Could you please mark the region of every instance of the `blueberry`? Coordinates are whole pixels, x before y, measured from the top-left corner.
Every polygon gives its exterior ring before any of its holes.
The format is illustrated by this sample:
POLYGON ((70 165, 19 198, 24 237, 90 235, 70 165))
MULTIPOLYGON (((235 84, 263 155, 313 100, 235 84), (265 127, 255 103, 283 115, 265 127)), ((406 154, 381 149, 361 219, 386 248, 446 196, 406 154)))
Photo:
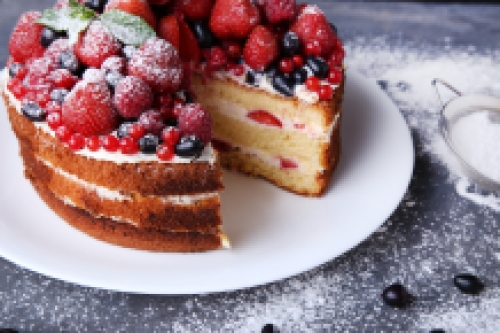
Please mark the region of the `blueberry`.
POLYGON ((314 75, 320 79, 324 79, 328 77, 329 71, 329 67, 326 61, 325 61, 321 58, 312 56, 308 56, 306 61, 306 65, 310 68, 314 75))
POLYGON ((63 88, 55 88, 57 89, 53 89, 50 94, 50 98, 53 102, 54 101, 58 102, 62 104, 65 98, 68 93, 68 90, 63 88))
POLYGON ((61 38, 66 36, 65 32, 59 32, 47 27, 44 27, 41 33, 40 42, 42 46, 46 48, 52 44, 56 39, 61 38))
POLYGON ((337 28, 333 23, 329 22, 329 24, 332 29, 335 33, 336 35, 337 33, 337 28))
POLYGON ((129 133, 129 127, 134 123, 130 122, 124 122, 120 124, 117 130, 117 137, 120 139, 124 139, 122 138, 128 137, 129 133))
POLYGON ((138 143, 140 151, 145 154, 152 154, 156 153, 156 150, 159 144, 160 144, 160 140, 158 136, 153 134, 149 133, 140 138, 138 143))
POLYGON ((15 63, 15 62, 11 64, 9 68, 9 76, 12 78, 16 77, 18 73, 18 72, 22 67, 23 69, 23 65, 19 63, 15 63))
POLYGON ((305 68, 301 68, 299 69, 295 69, 291 76, 292 76, 293 80, 294 80, 295 84, 299 85, 304 84, 307 78, 307 74, 308 74, 305 68))
POLYGON ((265 72, 267 77, 271 79, 275 76, 280 72, 277 64, 272 64, 267 68, 265 72))
POLYGON ((272 79, 272 84, 275 90, 282 94, 282 95, 289 96, 293 96, 294 94, 295 83, 291 77, 285 76, 281 74, 276 74, 272 79))
POLYGON ((83 67, 76 56, 72 51, 63 51, 60 55, 60 67, 68 70, 73 74, 77 76, 81 75, 83 71, 83 67))
POLYGON ((298 36, 294 32, 290 31, 289 31, 284 34, 282 41, 282 50, 285 56, 292 56, 299 53, 301 49, 301 42, 298 36))
POLYGON ((105 75, 105 79, 111 91, 114 91, 115 88, 118 83, 123 77, 119 72, 111 70, 108 70, 105 75))
POLYGON ((23 104, 21 109, 23 114, 29 119, 32 121, 37 122, 44 121, 46 117, 46 111, 37 104, 38 103, 32 102, 28 102, 24 104, 23 104))
POLYGON ((187 136, 181 138, 175 147, 175 152, 177 156, 184 157, 195 157, 199 156, 202 152, 204 148, 204 143, 200 139, 195 136, 187 136))
POLYGON ((456 287, 462 292, 466 294, 475 295, 479 294, 484 288, 483 282, 477 277, 471 274, 466 273, 464 274, 460 274, 455 276, 453 280, 456 287))
POLYGON ((395 283, 385 288, 382 294, 383 301, 389 306, 402 308, 409 304, 412 301, 413 297, 411 294, 410 295, 404 286, 398 283, 395 283))
POLYGON ((196 21, 192 23, 192 30, 201 48, 210 48, 216 44, 216 38, 205 23, 201 21, 196 21))
POLYGON ((256 85, 257 80, 256 73, 250 70, 246 72, 245 82, 250 85, 256 85))
POLYGON ((85 0, 84 3, 85 6, 97 12, 98 13, 102 13, 104 9, 104 7, 108 1, 109 0, 85 0))
POLYGON ((275 326, 276 325, 271 324, 267 324, 262 327, 261 333, 277 333, 279 332, 275 326))
POLYGON ((138 48, 134 46, 130 45, 126 45, 122 48, 121 52, 124 57, 129 61, 138 50, 138 48))

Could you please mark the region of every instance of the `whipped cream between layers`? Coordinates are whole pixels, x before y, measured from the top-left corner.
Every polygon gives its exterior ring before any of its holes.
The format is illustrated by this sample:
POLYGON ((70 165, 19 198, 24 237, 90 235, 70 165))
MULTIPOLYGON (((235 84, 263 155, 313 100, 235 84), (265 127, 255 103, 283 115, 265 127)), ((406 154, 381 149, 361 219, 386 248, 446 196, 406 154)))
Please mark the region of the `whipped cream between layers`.
MULTIPOLYGON (((173 159, 169 161, 162 161, 157 158, 155 154, 145 154, 141 152, 131 155, 122 154, 118 152, 112 153, 107 151, 103 148, 101 148, 97 151, 91 151, 85 147, 75 153, 92 159, 113 162, 118 164, 129 163, 151 162, 166 163, 178 163, 207 162, 213 165, 216 160, 216 154, 211 144, 205 145, 205 147, 201 155, 195 159, 185 158, 175 155, 173 159)), ((8 69, 4 69, 0 76, 1 85, 0 86, 8 97, 9 101, 16 109, 19 114, 22 114, 21 108, 22 106, 20 101, 11 93, 7 87, 8 82, 10 78, 8 73, 8 69)), ((55 138, 55 132, 48 126, 47 122, 33 122, 34 126, 55 138)), ((112 133, 116 135, 116 131, 112 133)))

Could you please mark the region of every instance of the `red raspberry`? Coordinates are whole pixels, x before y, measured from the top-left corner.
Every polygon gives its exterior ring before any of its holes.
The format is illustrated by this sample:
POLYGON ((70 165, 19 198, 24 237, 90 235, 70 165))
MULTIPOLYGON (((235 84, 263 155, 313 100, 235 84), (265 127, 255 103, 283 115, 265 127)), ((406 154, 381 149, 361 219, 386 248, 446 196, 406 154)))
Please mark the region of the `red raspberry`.
POLYGON ((341 49, 337 49, 332 52, 328 61, 328 63, 331 67, 334 66, 340 66, 342 65, 345 54, 345 52, 342 47, 341 49))
POLYGON ((66 126, 65 125, 61 125, 55 130, 55 134, 58 139, 63 142, 67 142, 71 136, 72 134, 71 130, 66 126))
POLYGON ((220 39, 228 39, 232 38, 241 39, 246 38, 250 33, 260 22, 260 17, 258 9, 254 6, 250 0, 217 0, 212 10, 209 25, 213 33, 220 39))
POLYGON ((179 129, 178 129, 174 127, 168 127, 164 128, 161 134, 161 137, 164 142, 164 144, 173 147, 176 145, 180 138, 181 133, 180 133, 179 129))
POLYGON ((126 69, 127 63, 125 58, 118 56, 112 56, 108 58, 102 63, 102 64, 100 68, 105 71, 110 70, 112 70, 121 74, 124 75, 126 74, 126 69))
POLYGON ((151 89, 146 82, 139 78, 134 76, 127 76, 119 81, 115 88, 115 93, 113 99, 113 103, 119 114, 125 118, 136 118, 140 116, 142 112, 149 108, 153 105, 154 97, 151 89))
POLYGON ((60 88, 64 88, 68 90, 69 90, 77 83, 78 79, 77 77, 73 76, 71 72, 69 70, 65 69, 57 69, 55 70, 49 74, 49 81, 53 83, 55 87, 60 88))
POLYGON ((340 84, 343 78, 343 74, 341 69, 339 68, 331 68, 327 79, 329 83, 337 85, 340 84))
POLYGON ((227 62, 227 58, 226 54, 222 48, 218 46, 215 46, 210 49, 206 56, 207 56, 207 64, 210 68, 212 70, 218 70, 222 69, 226 66, 227 62))
POLYGON ((52 130, 56 130, 58 127, 62 125, 61 114, 56 112, 54 112, 48 114, 46 120, 48 125, 52 130))
POLYGON ((141 114, 138 120, 138 123, 143 126, 146 133, 150 133, 154 134, 159 135, 164 127, 163 118, 161 112, 155 109, 151 109, 146 111, 141 114))
POLYGON ((178 8, 182 11, 187 18, 191 20, 202 20, 207 19, 210 15, 214 1, 215 0, 176 0, 178 8))
POLYGON ((243 51, 243 56, 246 63, 252 68, 257 71, 262 71, 267 67, 275 60, 276 60, 279 54, 279 47, 274 35, 270 30, 263 26, 258 26, 251 32, 243 51))
POLYGON ((45 108, 47 113, 49 114, 53 113, 57 113, 61 114, 62 110, 62 106, 59 102, 55 101, 52 101, 48 102, 45 108))
POLYGON ((126 137, 121 139, 120 138, 119 144, 120 152, 123 154, 131 155, 136 154, 139 150, 137 142, 132 138, 130 137, 126 137))
POLYGON ((229 70, 236 76, 242 76, 245 72, 245 67, 243 65, 239 64, 232 64, 229 70))
POLYGON ((128 129, 128 136, 132 138, 137 141, 146 134, 146 132, 144 128, 141 124, 135 123, 134 123, 130 125, 128 129))
POLYGON ((332 29, 327 19, 318 7, 309 4, 303 11, 292 26, 291 31, 295 32, 300 38, 304 45, 315 41, 319 43, 320 55, 328 56, 335 46, 336 34, 332 29))
POLYGON ((315 92, 319 92, 320 86, 321 84, 319 78, 315 77, 316 76, 312 76, 307 78, 305 83, 306 87, 309 91, 315 92))
POLYGON ((294 55, 292 58, 294 65, 297 68, 302 68, 302 67, 304 64, 304 60, 302 56, 300 55, 294 55))
POLYGON ((72 51, 72 49, 67 38, 59 38, 52 42, 49 47, 45 50, 44 57, 52 59, 53 62, 58 64, 60 61, 60 56, 62 52, 68 51, 72 51))
POLYGON ((26 88, 21 80, 17 78, 13 78, 8 81, 7 86, 8 90, 18 99, 21 99, 26 93, 26 88))
POLYGON ((290 58, 284 58, 279 61, 279 68, 281 72, 286 74, 291 73, 294 69, 295 65, 293 60, 290 58))
POLYGON ((322 51, 321 46, 317 40, 315 40, 307 43, 306 43, 305 47, 305 51, 306 55, 320 56, 322 51))
POLYGON ((111 134, 110 134, 101 138, 101 145, 106 151, 111 152, 115 152, 118 150, 119 146, 119 141, 117 137, 111 134))
POLYGON ((242 47, 239 42, 231 41, 226 41, 222 43, 222 45, 228 57, 235 60, 240 59, 240 58, 242 54, 242 47))
POLYGON ((103 83, 97 82, 79 81, 72 90, 66 97, 62 106, 62 114, 63 122, 68 128, 85 136, 89 136, 106 134, 112 131, 117 125, 118 121, 118 117, 113 108, 111 94, 107 86, 103 83))
POLYGON ((28 73, 26 78, 27 84, 38 84, 48 82, 49 74, 57 68, 57 65, 49 58, 43 57, 36 59, 27 65, 28 73))
POLYGON ((295 18, 296 14, 296 0, 266 0, 264 4, 264 8, 265 12, 267 18, 270 23, 275 24, 281 22, 291 21, 295 18))
POLYGON ((75 54, 81 62, 90 67, 100 68, 101 64, 105 61, 105 59, 111 56, 120 54, 121 48, 120 44, 117 40, 101 22, 97 21, 93 21, 88 28, 85 33, 81 34, 79 39, 74 47, 75 54))
POLYGON ((193 135, 197 137, 201 140, 206 144, 211 141, 212 135, 212 121, 210 113, 199 104, 190 103, 192 104, 186 104, 181 110, 178 120, 178 127, 183 136, 193 135))
POLYGON ((182 81, 182 64, 178 52, 171 44, 164 40, 157 38, 152 38, 147 40, 133 56, 128 65, 128 74, 139 77, 148 83, 151 88, 157 92, 168 92, 173 93, 178 89, 182 81))
POLYGON ((320 88, 319 92, 319 96, 320 100, 330 100, 333 94, 333 90, 330 85, 326 84, 328 85, 322 85, 320 88))
POLYGON ((41 33, 44 27, 36 22, 41 16, 40 12, 31 11, 23 14, 19 19, 10 37, 9 44, 9 52, 16 62, 24 63, 29 59, 33 57, 38 57, 42 56, 45 50, 40 42, 41 38, 41 33))
POLYGON ((155 97, 155 101, 154 103, 155 107, 172 107, 173 103, 173 100, 172 95, 168 94, 156 94, 155 97))
POLYGON ((75 151, 82 149, 85 145, 85 138, 79 133, 73 133, 68 140, 67 143, 70 149, 74 150, 75 151))
POLYGON ((101 147, 101 140, 100 138, 96 136, 92 136, 85 139, 85 145, 89 150, 94 152, 100 149, 101 147))
POLYGON ((158 158, 163 161, 168 161, 172 160, 175 155, 174 148, 168 145, 161 144, 163 145, 159 145, 156 152, 158 158))

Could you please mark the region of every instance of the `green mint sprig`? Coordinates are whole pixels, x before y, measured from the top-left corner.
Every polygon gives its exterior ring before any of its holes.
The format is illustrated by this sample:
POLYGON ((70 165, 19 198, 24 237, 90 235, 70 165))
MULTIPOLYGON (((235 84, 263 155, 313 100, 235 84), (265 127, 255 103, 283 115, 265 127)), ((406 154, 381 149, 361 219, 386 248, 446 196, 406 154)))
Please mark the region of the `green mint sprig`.
POLYGON ((118 40, 127 45, 141 46, 147 39, 156 37, 156 32, 140 17, 115 9, 111 10, 107 11, 100 16, 100 20, 118 40))

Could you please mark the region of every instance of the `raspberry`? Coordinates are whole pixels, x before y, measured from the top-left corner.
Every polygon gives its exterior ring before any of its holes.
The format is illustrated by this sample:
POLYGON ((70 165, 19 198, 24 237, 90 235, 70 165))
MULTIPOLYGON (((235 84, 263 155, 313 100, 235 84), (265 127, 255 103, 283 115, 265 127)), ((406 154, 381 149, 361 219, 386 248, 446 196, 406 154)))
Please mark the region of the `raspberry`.
POLYGON ((7 86, 8 90, 18 99, 20 99, 24 96, 26 92, 26 88, 23 84, 21 80, 17 78, 12 78, 8 81, 7 86))
POLYGON ((308 77, 305 83, 307 89, 313 92, 319 92, 321 83, 320 84, 320 80, 317 77, 313 76, 309 77, 308 77))
POLYGON ((62 106, 59 102, 53 101, 49 101, 51 102, 48 102, 45 108, 47 113, 49 114, 53 113, 57 113, 61 114, 62 110, 62 106))
POLYGON ((193 135, 197 137, 206 144, 211 141, 212 133, 212 121, 210 113, 199 104, 190 103, 186 105, 181 109, 178 120, 178 127, 183 136, 189 136, 193 135))
POLYGON ((168 92, 173 93, 178 89, 182 81, 182 64, 178 52, 171 44, 164 40, 157 38, 151 38, 146 41, 132 57, 128 65, 128 74, 139 77, 148 83, 151 88, 157 92, 168 92))
POLYGON ((55 134, 58 139, 63 142, 67 142, 71 136, 72 134, 71 130, 66 126, 65 125, 61 125, 55 130, 55 134))
POLYGON ((77 77, 73 76, 69 70, 65 69, 57 69, 55 70, 49 74, 49 81, 53 83, 55 87, 60 88, 64 88, 69 90, 77 83, 78 79, 77 77))
POLYGON ((146 111, 141 114, 138 120, 138 123, 143 126, 146 133, 150 133, 154 134, 159 135, 164 127, 163 118, 161 112, 155 109, 151 109, 146 111))
POLYGON ((231 41, 225 41, 227 42, 223 42, 223 47, 228 57, 232 59, 237 60, 241 58, 242 53, 242 49, 241 45, 237 42, 231 41))
POLYGON ((251 32, 243 51, 243 56, 246 63, 253 69, 260 72, 270 65, 273 61, 277 59, 279 52, 278 44, 273 33, 270 30, 263 26, 258 26, 251 32))
POLYGON ((226 54, 222 48, 218 46, 213 46, 206 55, 207 57, 207 63, 211 70, 219 70, 224 68, 227 63, 227 58, 226 54))
POLYGON ((90 67, 100 68, 101 64, 110 56, 119 55, 121 51, 121 47, 118 41, 100 21, 93 21, 88 28, 85 33, 81 34, 79 39, 74 47, 74 52, 80 61, 90 67))
POLYGON ((118 120, 117 115, 112 106, 112 100, 110 92, 107 86, 103 83, 80 81, 66 97, 62 106, 62 116, 63 122, 68 128, 85 136, 89 136, 106 134, 110 132, 116 127, 118 120))
POLYGON ((159 159, 163 161, 170 161, 175 155, 174 148, 168 145, 159 145, 157 149, 156 154, 159 159))
POLYGON ((19 19, 10 37, 9 44, 9 54, 18 62, 23 63, 33 57, 38 57, 42 56, 45 50, 40 42, 43 26, 34 22, 42 16, 40 12, 31 11, 23 14, 19 19))
POLYGON ((134 123, 130 125, 128 131, 128 136, 129 136, 135 140, 137 141, 146 134, 144 127, 140 124, 136 123, 134 123))
POLYGON ((279 64, 279 68, 281 72, 286 74, 290 73, 294 70, 295 64, 294 66, 294 61, 290 58, 284 58, 280 60, 279 64))
POLYGON ((214 0, 178 0, 177 3, 178 7, 187 18, 191 20, 202 20, 206 19, 210 16, 214 0))
POLYGON ((164 144, 173 147, 176 145, 180 138, 180 132, 178 128, 172 127, 168 127, 164 128, 161 134, 161 137, 164 142, 164 144))
POLYGON ((52 130, 56 130, 61 124, 62 126, 61 115, 62 114, 54 112, 52 113, 48 113, 46 120, 48 125, 52 130))
POLYGON ((119 148, 121 153, 124 154, 131 155, 136 154, 139 150, 137 142, 132 138, 130 137, 126 137, 124 138, 119 140, 119 148))
POLYGON ((146 82, 139 78, 134 76, 127 76, 118 82, 115 88, 115 93, 113 99, 113 103, 119 114, 125 118, 135 118, 139 117, 141 113, 152 106, 154 99, 153 92, 146 82))
POLYGON ((330 85, 322 85, 320 88, 319 92, 319 96, 320 100, 328 100, 332 97, 333 93, 333 90, 330 85))
POLYGON ((297 68, 302 68, 302 67, 304 64, 304 60, 302 56, 300 55, 294 55, 292 58, 294 65, 297 68))
POLYGON ((44 56, 44 57, 49 58, 55 63, 59 63, 60 61, 61 53, 66 52, 70 52, 71 50, 68 39, 63 38, 55 40, 45 51, 44 56))
POLYGON ((264 8, 265 12, 267 18, 270 23, 275 24, 281 22, 291 21, 295 18, 296 14, 296 0, 266 0, 264 4, 264 8))
POLYGON ((100 149, 101 147, 101 142, 100 138, 96 136, 92 136, 85 139, 85 145, 89 150, 94 152, 100 149))
POLYGON ((73 133, 68 140, 67 143, 70 149, 74 150, 75 151, 82 149, 85 145, 85 138, 79 133, 73 133))
POLYGON ((343 77, 342 70, 338 68, 331 68, 327 79, 329 83, 337 85, 341 83, 343 77))
POLYGON ((49 58, 44 57, 36 59, 27 65, 28 73, 26 77, 27 84, 37 84, 44 83, 48 81, 49 74, 57 68, 56 63, 49 58))
POLYGON ((217 0, 212 10, 209 25, 212 32, 220 39, 228 39, 232 38, 241 39, 246 38, 250 33, 260 22, 260 17, 258 9, 254 6, 250 0, 217 0))
POLYGON ((119 73, 123 75, 127 74, 126 73, 126 69, 127 63, 125 59, 125 58, 118 56, 112 56, 108 58, 102 63, 102 64, 100 68, 105 71, 111 70, 119 73))
POLYGON ((117 137, 113 135, 109 134, 101 138, 101 145, 106 151, 111 152, 115 152, 118 150, 119 146, 119 141, 117 137))

